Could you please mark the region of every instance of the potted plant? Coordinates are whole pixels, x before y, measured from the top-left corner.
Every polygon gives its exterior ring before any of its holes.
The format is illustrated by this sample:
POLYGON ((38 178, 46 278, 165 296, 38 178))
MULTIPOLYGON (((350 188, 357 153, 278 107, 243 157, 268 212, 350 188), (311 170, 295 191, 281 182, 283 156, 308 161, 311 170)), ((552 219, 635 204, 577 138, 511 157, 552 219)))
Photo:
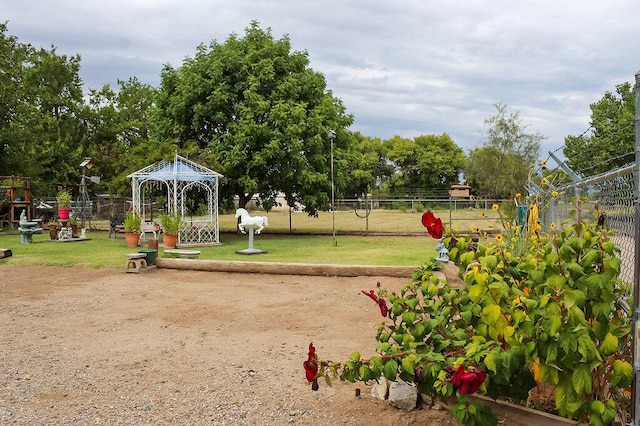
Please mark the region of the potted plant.
POLYGON ((57 240, 58 229, 58 222, 52 221, 51 220, 48 224, 49 232, 51 241, 52 240, 57 240))
POLYGON ((125 217, 124 222, 125 237, 128 247, 137 247, 139 243, 141 228, 141 217, 136 213, 130 210, 125 217))
POLYGON ((75 217, 71 217, 69 221, 69 227, 71 227, 72 231, 72 238, 78 238, 78 222, 76 217, 74 216, 75 217))
POLYGON ((178 215, 174 214, 163 214, 161 217, 161 225, 163 233, 163 241, 165 249, 170 248, 175 248, 177 241, 180 228, 182 221, 182 217, 178 215))
POLYGON ((59 219, 63 221, 69 220, 69 215, 71 207, 71 195, 67 190, 61 189, 58 193, 56 197, 58 206, 58 211, 59 219))

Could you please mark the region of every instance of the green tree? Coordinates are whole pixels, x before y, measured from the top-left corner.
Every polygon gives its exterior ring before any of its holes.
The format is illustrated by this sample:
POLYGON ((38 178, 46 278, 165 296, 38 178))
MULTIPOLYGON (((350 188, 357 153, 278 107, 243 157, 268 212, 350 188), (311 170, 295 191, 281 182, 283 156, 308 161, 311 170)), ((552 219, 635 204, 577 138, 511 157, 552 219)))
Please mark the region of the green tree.
POLYGON ((75 180, 78 174, 77 167, 82 157, 85 144, 83 113, 82 83, 79 77, 80 56, 59 55, 53 45, 50 50, 19 43, 16 37, 7 35, 7 25, 3 23, 0 27, 0 98, 0 167, 3 174, 31 176, 32 193, 36 195, 54 195, 56 182, 67 185, 75 180))
POLYGON ((635 142, 635 96, 632 85, 628 82, 616 86, 616 93, 606 92, 602 99, 590 105, 591 113, 591 126, 592 132, 576 136, 566 136, 563 152, 571 169, 585 176, 595 175, 626 165, 634 160, 635 142))
POLYGON ((15 124, 16 119, 22 115, 25 106, 23 80, 24 65, 27 59, 27 47, 19 43, 17 38, 7 34, 7 25, 0 22, 0 170, 7 175, 19 175, 23 174, 21 158, 19 156, 19 151, 15 144, 16 137, 21 133, 21 128, 15 124))
POLYGON ((331 186, 328 129, 335 129, 339 135, 334 141, 336 159, 342 159, 351 139, 345 130, 352 122, 352 117, 346 114, 344 105, 327 90, 323 75, 311 70, 306 52, 292 51, 288 36, 275 41, 269 28, 263 31, 255 20, 245 31, 244 39, 232 33, 223 45, 213 40, 208 47, 200 45, 194 58, 187 58, 178 70, 166 65, 163 71, 153 123, 157 139, 173 143, 180 149, 200 150, 210 162, 205 164, 224 175, 223 195, 238 195, 240 206, 244 206, 254 195, 258 195, 267 207, 275 202, 275 195, 282 191, 291 207, 301 203, 309 213, 327 205, 331 186))
POLYGON ((509 113, 506 106, 502 104, 495 104, 496 114, 484 121, 488 128, 486 132, 486 140, 482 147, 473 149, 469 154, 469 161, 465 174, 465 178, 468 184, 472 186, 474 194, 492 198, 510 198, 519 192, 524 192, 529 173, 539 155, 540 141, 545 138, 539 133, 527 133, 518 112, 509 113))
POLYGON ((395 191, 415 192, 419 189, 447 189, 453 184, 458 183, 458 176, 466 164, 466 157, 463 150, 454 142, 448 134, 444 133, 440 135, 423 135, 416 137, 412 140, 396 136, 384 142, 387 158, 395 166, 395 174, 391 177, 390 188, 395 191))
POLYGON ((100 174, 109 194, 125 194, 129 192, 129 184, 126 180, 127 174, 161 159, 172 152, 172 148, 161 150, 159 144, 150 142, 148 126, 150 112, 153 105, 155 90, 151 87, 140 82, 137 78, 133 77, 126 81, 118 80, 118 90, 114 91, 108 84, 99 90, 91 90, 89 98, 89 111, 87 115, 88 155, 92 157, 96 166, 96 172, 100 174))
POLYGON ((371 138, 358 132, 354 132, 352 136, 355 140, 350 149, 345 155, 344 162, 350 167, 344 167, 340 170, 348 170, 347 175, 345 178, 347 182, 340 195, 343 197, 360 197, 364 194, 369 192, 387 180, 391 175, 393 171, 393 166, 388 163, 385 154, 385 150, 382 140, 378 138, 371 138))

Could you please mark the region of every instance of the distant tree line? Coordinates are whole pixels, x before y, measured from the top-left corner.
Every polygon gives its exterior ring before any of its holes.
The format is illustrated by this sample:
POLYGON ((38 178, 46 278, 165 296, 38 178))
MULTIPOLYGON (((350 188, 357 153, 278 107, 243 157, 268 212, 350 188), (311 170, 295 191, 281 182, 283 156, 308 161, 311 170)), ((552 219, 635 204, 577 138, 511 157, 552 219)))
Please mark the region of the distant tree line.
MULTIPOLYGON (((92 157, 96 166, 91 172, 102 177, 94 192, 128 196, 130 188, 125 175, 163 159, 171 159, 176 152, 224 175, 220 190, 223 202, 238 197, 242 206, 256 196, 265 208, 271 208, 281 192, 290 206, 303 205, 310 214, 329 207, 331 189, 330 152, 333 141, 336 198, 358 197, 366 193, 401 195, 418 189, 448 189, 463 176, 475 195, 504 199, 524 190, 528 174, 539 155, 541 134, 528 133, 518 114, 509 112, 505 105, 495 104, 495 115, 485 120, 486 134, 477 147, 466 154, 448 134, 426 134, 411 138, 397 136, 384 140, 349 130, 354 120, 341 100, 332 95, 323 75, 310 67, 307 51, 293 51, 288 36, 277 39, 254 20, 241 37, 232 33, 223 44, 215 41, 197 47, 194 57, 187 57, 178 69, 166 64, 161 71, 159 88, 143 84, 135 77, 85 92, 79 75, 81 56, 60 54, 53 45, 49 50, 22 43, 8 33, 7 23, 0 24, 0 175, 31 176, 33 192, 38 197, 53 197, 58 186, 76 187, 83 172, 79 165, 85 157, 92 157), (327 133, 331 128, 337 135, 331 142, 327 133)), ((592 106, 594 134, 568 138, 565 152, 571 164, 581 168, 588 159, 582 155, 597 146, 602 157, 627 150, 604 138, 619 127, 626 141, 632 141, 632 131, 625 126, 633 120, 629 85, 618 86, 619 98, 607 93, 602 101, 592 106)))

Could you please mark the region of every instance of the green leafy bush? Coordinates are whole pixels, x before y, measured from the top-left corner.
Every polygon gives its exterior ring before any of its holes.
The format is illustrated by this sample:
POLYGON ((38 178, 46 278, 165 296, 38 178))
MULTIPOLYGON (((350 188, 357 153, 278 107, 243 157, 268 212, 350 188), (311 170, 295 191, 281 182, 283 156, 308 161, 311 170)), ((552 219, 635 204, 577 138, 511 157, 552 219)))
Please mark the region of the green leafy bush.
POLYGON ((140 215, 130 210, 126 215, 124 221, 123 225, 124 225, 125 232, 130 233, 141 233, 141 219, 140 215))
POLYGON ((331 378, 370 383, 383 376, 391 380, 401 379, 416 383, 419 392, 447 402, 457 396, 452 412, 460 423, 467 425, 497 424, 488 408, 469 401, 467 395, 478 391, 492 398, 526 401, 532 388, 542 381, 553 386, 556 410, 559 415, 596 425, 610 424, 629 402, 626 391, 632 381, 630 317, 623 307, 624 287, 618 279, 621 263, 602 214, 596 211, 595 221, 583 220, 577 208, 577 221, 543 235, 534 220, 528 229, 513 228, 511 237, 473 243, 468 237, 449 232, 444 241, 465 285, 456 288, 436 274, 439 265, 433 264, 415 271, 412 281, 397 294, 381 289, 364 293, 378 304, 385 321, 377 325, 377 355, 365 360, 355 351, 345 363, 319 360, 314 351, 316 369, 314 378, 324 377, 330 385, 331 378), (525 245, 517 240, 516 233, 520 233, 525 245))

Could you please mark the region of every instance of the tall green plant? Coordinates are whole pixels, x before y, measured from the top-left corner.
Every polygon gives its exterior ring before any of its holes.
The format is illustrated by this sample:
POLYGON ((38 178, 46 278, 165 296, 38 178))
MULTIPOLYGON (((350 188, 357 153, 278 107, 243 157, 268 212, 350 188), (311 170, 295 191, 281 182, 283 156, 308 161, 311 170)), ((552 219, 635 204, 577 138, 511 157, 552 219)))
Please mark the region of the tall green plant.
POLYGON ((537 381, 553 385, 557 412, 563 416, 597 425, 610 424, 629 402, 624 392, 632 381, 630 319, 619 301, 626 292, 618 279, 621 263, 605 223, 606 215, 597 213, 595 222, 583 219, 578 208, 573 223, 541 236, 539 228, 532 231, 526 250, 514 252, 510 241, 499 240, 472 245, 470 239, 451 232, 444 242, 449 246, 449 257, 458 266, 466 287, 452 287, 433 273, 436 264, 416 271, 412 281, 397 294, 381 289, 364 293, 378 304, 385 321, 378 326, 376 355, 365 360, 355 351, 345 363, 321 361, 312 349, 304 368, 313 381, 323 376, 329 384, 333 376, 342 380, 370 382, 383 376, 391 380, 401 379, 416 383, 420 392, 448 402, 454 395, 459 399, 451 410, 459 422, 468 425, 496 424, 496 420, 488 408, 468 401, 467 395, 478 391, 492 397, 523 401, 537 381))

